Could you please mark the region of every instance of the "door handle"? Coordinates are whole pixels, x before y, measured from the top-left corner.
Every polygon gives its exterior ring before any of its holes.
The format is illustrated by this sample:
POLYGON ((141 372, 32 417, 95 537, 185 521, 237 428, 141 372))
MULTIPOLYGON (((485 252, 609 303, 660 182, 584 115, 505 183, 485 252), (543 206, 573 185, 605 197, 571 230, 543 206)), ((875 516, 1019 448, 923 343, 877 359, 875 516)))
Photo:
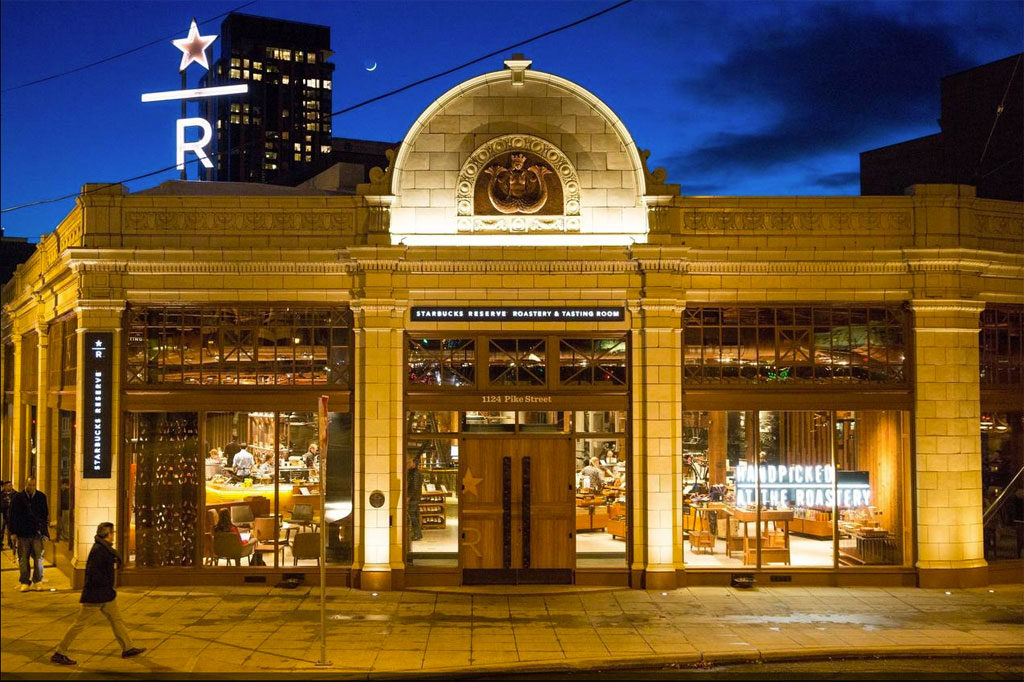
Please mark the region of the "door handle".
POLYGON ((461 539, 466 539, 466 535, 465 532, 462 532, 461 535, 461 539))

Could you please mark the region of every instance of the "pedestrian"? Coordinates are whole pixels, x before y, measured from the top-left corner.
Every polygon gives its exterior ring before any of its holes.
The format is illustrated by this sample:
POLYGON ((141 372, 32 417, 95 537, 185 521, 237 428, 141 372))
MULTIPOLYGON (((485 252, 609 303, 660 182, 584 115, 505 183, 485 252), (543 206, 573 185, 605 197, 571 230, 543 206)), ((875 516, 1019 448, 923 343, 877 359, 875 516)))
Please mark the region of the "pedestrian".
POLYGON ((85 581, 80 600, 81 607, 79 612, 51 657, 51 662, 61 665, 74 665, 78 663, 67 655, 74 640, 85 628, 89 621, 98 613, 102 613, 110 623, 115 637, 122 648, 122 659, 140 655, 146 649, 134 646, 116 603, 115 578, 115 566, 122 563, 122 558, 112 544, 114 524, 106 521, 98 525, 94 544, 88 556, 85 572, 85 581))
POLYGON ((31 589, 42 590, 44 541, 49 538, 48 517, 48 505, 45 493, 37 490, 35 477, 29 477, 25 483, 25 489, 12 497, 10 511, 11 534, 17 536, 20 574, 20 591, 25 592, 31 589), (31 558, 34 562, 34 570, 30 563, 31 558))
POLYGON ((0 550, 7 548, 14 549, 14 542, 12 541, 10 523, 10 510, 12 499, 15 493, 12 481, 5 480, 0 487, 0 510, 2 510, 2 537, 0 537, 0 550))

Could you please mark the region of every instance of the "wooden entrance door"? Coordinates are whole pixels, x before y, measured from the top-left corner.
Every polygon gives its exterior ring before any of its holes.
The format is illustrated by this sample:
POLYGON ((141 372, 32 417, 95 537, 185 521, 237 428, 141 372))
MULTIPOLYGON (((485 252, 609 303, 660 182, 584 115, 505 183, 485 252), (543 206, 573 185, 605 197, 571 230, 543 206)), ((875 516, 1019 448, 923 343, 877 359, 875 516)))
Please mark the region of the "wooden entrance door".
POLYGON ((571 583, 574 564, 574 479, 569 438, 472 439, 466 438, 460 448, 460 559, 464 582, 468 584, 495 583, 571 583))

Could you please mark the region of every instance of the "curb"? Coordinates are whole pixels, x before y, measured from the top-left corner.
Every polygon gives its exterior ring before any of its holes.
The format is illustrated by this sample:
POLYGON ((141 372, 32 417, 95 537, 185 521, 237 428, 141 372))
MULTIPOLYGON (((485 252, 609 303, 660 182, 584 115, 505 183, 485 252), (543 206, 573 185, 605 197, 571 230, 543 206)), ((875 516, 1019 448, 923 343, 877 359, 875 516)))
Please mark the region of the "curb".
POLYGON ((341 675, 348 679, 433 679, 470 678, 486 675, 549 673, 576 673, 630 669, 653 669, 673 667, 688 668, 706 668, 721 665, 750 663, 789 662, 805 662, 834 659, 903 658, 1024 658, 1024 646, 1009 645, 941 646, 894 645, 856 648, 844 647, 820 647, 797 650, 753 650, 741 652, 720 651, 688 654, 670 654, 581 659, 568 661, 530 662, 513 662, 412 671, 348 671, 331 668, 326 669, 308 668, 280 672, 284 674, 297 673, 341 675))

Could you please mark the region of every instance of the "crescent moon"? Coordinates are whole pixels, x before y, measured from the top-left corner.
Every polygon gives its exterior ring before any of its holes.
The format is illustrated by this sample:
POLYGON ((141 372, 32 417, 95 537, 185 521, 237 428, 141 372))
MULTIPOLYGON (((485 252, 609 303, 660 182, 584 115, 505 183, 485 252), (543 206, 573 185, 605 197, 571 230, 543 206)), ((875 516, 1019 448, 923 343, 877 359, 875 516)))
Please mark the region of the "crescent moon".
POLYGON ((371 67, 367 67, 366 69, 369 73, 375 71, 378 65, 375 61, 371 67))

